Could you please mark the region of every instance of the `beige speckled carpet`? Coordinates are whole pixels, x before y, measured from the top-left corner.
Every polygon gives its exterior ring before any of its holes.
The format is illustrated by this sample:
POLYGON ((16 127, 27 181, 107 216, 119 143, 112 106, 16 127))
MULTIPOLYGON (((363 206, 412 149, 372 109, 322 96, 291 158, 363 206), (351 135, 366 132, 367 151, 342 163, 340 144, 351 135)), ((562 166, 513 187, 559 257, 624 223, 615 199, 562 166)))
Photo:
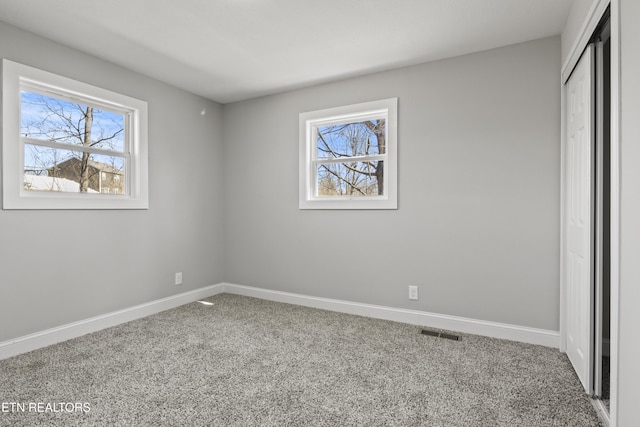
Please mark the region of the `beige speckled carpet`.
POLYGON ((463 334, 459 342, 420 334, 421 327, 224 294, 207 299, 214 305, 194 303, 19 356, 0 361, 0 425, 23 426, 57 425, 186 426, 521 426, 599 426, 597 415, 565 356, 555 349, 463 334))

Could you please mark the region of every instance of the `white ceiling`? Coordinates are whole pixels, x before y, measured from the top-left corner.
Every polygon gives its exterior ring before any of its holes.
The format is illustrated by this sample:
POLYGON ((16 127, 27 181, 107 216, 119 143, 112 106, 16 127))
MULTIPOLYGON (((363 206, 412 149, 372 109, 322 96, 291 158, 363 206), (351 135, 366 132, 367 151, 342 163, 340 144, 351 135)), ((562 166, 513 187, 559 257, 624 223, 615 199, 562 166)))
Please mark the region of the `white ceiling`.
POLYGON ((216 101, 226 103, 320 83, 478 51, 560 34, 573 0, 0 0, 0 20, 216 101))

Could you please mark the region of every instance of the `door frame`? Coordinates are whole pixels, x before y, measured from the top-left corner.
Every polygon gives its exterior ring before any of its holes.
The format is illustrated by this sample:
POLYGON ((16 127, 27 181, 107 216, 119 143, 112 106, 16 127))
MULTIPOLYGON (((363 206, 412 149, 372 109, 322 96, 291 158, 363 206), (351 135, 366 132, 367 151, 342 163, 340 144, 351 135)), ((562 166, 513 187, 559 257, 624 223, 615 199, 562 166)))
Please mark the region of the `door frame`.
POLYGON ((611 148, 610 219, 611 237, 610 246, 611 268, 610 276, 611 282, 610 311, 611 341, 610 400, 609 422, 611 426, 617 426, 618 357, 619 335, 620 224, 620 0, 592 0, 592 4, 579 33, 571 48, 561 71, 561 202, 560 235, 560 315, 559 319, 560 335, 559 350, 566 353, 567 333, 567 291, 564 280, 566 269, 564 255, 566 246, 565 237, 565 193, 566 175, 565 164, 567 155, 566 150, 566 82, 597 27, 606 10, 610 5, 611 29, 611 148))

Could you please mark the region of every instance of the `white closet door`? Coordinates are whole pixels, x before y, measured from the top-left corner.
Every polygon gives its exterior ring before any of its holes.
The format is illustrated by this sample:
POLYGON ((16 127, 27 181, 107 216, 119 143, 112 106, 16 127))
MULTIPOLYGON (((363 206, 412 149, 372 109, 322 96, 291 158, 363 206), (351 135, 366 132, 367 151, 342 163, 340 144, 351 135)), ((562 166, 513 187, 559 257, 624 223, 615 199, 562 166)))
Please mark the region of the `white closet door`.
POLYGON ((565 280, 567 302, 566 321, 567 353, 586 391, 590 394, 593 388, 593 306, 594 302, 593 293, 594 276, 593 271, 593 208, 594 112, 594 85, 593 80, 594 49, 591 44, 584 53, 566 84, 566 102, 567 134, 565 140, 566 145, 565 218, 565 280))

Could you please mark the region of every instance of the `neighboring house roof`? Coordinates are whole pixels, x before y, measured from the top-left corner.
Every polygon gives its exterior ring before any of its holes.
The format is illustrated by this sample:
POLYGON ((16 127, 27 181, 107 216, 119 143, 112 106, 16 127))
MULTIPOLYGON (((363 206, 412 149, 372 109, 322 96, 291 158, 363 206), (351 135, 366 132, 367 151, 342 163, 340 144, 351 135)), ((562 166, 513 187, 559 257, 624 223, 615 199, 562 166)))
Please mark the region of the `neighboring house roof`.
MULTIPOLYGON (((95 167, 97 169, 101 171, 108 172, 121 175, 123 174, 123 171, 105 163, 93 161, 94 160, 89 160, 88 162, 89 166, 95 167)), ((79 159, 75 159, 78 160, 79 162, 79 159)))
MULTIPOLYGON (((35 175, 24 174, 24 184, 31 190, 67 192, 79 192, 80 190, 79 183, 68 179, 54 177, 35 175)), ((94 190, 89 188, 88 193, 98 193, 94 190)))
MULTIPOLYGON (((114 174, 123 175, 123 171, 112 166, 108 164, 91 160, 89 160, 88 165, 101 171, 102 171, 114 174)), ((56 168, 60 168, 69 163, 78 163, 82 161, 76 157, 72 157, 60 163, 55 166, 48 169, 49 170, 56 168)))

